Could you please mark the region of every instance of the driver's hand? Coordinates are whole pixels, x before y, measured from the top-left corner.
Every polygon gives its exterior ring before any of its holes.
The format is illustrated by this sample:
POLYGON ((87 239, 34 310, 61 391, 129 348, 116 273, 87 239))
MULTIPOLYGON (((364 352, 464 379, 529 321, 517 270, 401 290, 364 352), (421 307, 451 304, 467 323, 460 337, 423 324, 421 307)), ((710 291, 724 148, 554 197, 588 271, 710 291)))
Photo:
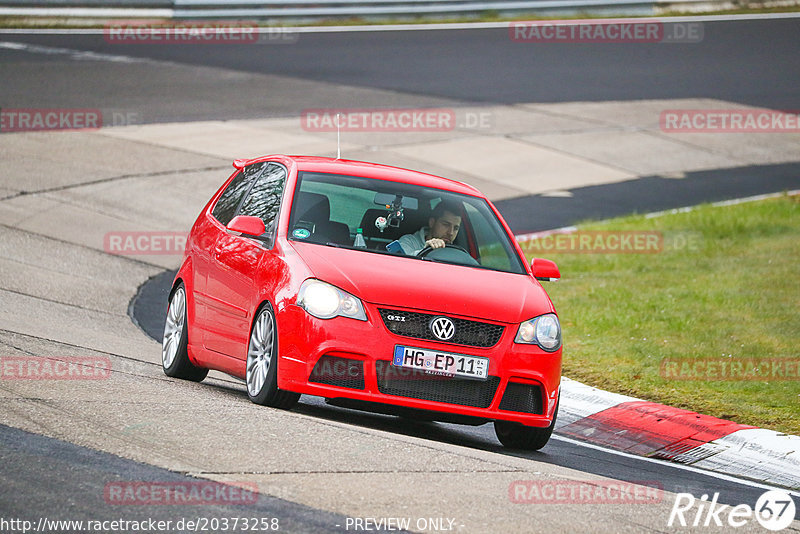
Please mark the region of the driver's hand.
POLYGON ((446 244, 444 240, 439 238, 434 238, 427 240, 425 244, 433 249, 444 248, 446 244))

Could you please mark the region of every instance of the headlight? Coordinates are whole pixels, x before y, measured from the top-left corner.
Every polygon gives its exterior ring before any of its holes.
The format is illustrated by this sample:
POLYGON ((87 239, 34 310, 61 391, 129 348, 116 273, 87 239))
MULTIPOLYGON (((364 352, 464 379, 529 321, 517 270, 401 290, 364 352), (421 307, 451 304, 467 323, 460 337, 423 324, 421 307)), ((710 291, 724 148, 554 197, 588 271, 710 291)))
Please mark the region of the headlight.
POLYGON ((328 319, 340 316, 366 321, 366 314, 362 303, 358 298, 330 284, 314 279, 307 279, 301 286, 298 294, 297 305, 303 308, 310 314, 321 319, 328 319))
POLYGON ((545 314, 520 324, 514 343, 531 344, 535 344, 540 346, 544 350, 548 352, 553 352, 559 349, 562 342, 560 324, 556 314, 545 314))

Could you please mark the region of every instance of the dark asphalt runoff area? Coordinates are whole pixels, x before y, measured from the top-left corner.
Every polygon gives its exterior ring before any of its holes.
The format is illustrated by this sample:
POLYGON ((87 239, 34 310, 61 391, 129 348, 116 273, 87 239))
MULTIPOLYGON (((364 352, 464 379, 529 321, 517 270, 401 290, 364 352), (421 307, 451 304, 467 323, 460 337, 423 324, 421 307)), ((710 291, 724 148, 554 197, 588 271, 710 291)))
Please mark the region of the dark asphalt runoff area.
POLYGON ((565 227, 592 220, 600 220, 637 213, 650 213, 715 202, 800 189, 800 163, 738 167, 705 171, 687 172, 682 179, 674 179, 657 176, 647 176, 618 183, 589 186, 569 190, 571 196, 565 197, 542 195, 532 195, 497 201, 496 206, 515 234, 519 234, 565 227))
POLYGON ((207 44, 196 45, 120 44, 106 41, 102 35, 37 35, 0 33, 0 43, 28 43, 51 48, 35 54, 0 46, 0 107, 81 107, 122 110, 136 114, 143 123, 196 120, 256 118, 299 114, 303 109, 337 106, 412 105, 398 96, 397 102, 369 102, 361 93, 318 93, 284 89, 246 75, 266 75, 392 91, 415 98, 417 105, 425 105, 426 99, 444 99, 468 104, 492 104, 623 101, 649 99, 709 98, 774 109, 789 110, 800 108, 800 53, 800 18, 703 22, 702 41, 683 43, 538 43, 512 41, 507 28, 423 31, 301 33, 293 44, 207 44), (94 60, 88 54, 70 55, 70 50, 169 62, 158 66, 94 60), (190 75, 173 65, 230 69, 230 76, 193 71, 190 75))

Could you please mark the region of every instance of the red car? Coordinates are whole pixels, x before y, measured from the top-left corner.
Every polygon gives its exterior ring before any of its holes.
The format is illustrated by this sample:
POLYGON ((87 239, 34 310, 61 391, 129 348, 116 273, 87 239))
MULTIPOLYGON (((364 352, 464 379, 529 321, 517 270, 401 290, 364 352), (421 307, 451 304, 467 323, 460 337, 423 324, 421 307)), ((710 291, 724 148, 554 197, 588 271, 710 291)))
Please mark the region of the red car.
POLYGON ((166 375, 200 382, 212 368, 245 380, 249 398, 255 403, 287 409, 304 393, 324 397, 332 404, 433 420, 477 424, 493 421, 498 438, 508 448, 541 449, 551 436, 558 408, 561 366, 561 329, 554 307, 537 279, 558 279, 557 265, 541 258, 528 263, 497 209, 477 190, 466 184, 414 171, 368 163, 324 158, 275 155, 234 163, 235 171, 205 206, 188 235, 184 260, 172 286, 163 340, 162 363, 166 375), (446 219, 451 226, 437 247, 408 251, 408 242, 429 236, 446 219), (436 205, 448 206, 443 218, 436 205))

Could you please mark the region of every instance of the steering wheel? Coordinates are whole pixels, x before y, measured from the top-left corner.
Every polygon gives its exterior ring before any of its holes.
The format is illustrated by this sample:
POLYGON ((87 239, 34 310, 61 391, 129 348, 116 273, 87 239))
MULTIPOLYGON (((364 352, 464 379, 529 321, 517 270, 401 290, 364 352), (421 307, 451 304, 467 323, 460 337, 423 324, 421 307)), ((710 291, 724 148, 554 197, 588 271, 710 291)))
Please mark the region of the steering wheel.
POLYGON ((423 258, 430 254, 439 255, 442 260, 471 265, 478 265, 478 262, 462 247, 457 245, 446 243, 444 248, 435 248, 428 246, 425 247, 416 254, 416 257, 423 258))

